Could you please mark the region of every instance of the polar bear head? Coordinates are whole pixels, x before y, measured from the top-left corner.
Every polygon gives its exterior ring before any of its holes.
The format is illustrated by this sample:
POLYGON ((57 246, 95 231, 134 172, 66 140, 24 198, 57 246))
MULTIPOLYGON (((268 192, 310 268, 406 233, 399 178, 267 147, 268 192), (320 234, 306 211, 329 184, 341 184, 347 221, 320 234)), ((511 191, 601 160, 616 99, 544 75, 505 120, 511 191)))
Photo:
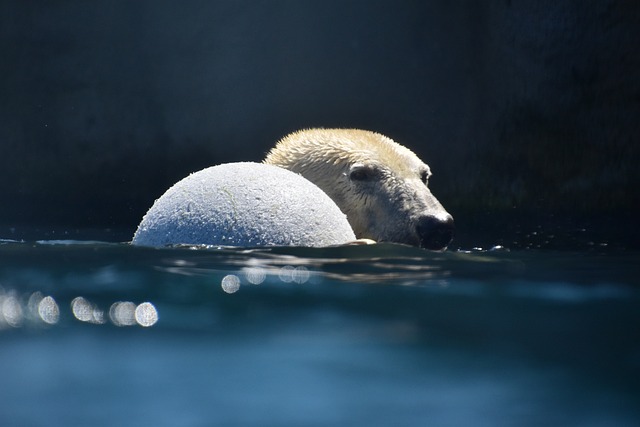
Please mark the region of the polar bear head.
POLYGON ((452 217, 429 190, 428 183, 431 172, 429 166, 419 159, 412 151, 383 135, 369 131, 354 129, 310 129, 296 132, 284 137, 268 154, 264 163, 276 165, 300 174, 315 184, 331 197, 346 216, 357 238, 371 239, 382 242, 394 242, 412 245, 434 250, 445 249, 453 238, 454 222, 452 217))

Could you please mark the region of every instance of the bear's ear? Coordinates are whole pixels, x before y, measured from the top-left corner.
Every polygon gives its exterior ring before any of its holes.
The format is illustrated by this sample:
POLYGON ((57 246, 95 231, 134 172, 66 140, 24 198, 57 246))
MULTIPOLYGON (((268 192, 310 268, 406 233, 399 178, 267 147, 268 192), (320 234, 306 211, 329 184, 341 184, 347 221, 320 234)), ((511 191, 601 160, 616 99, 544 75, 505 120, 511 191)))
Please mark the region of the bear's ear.
POLYGON ((379 178, 380 174, 380 170, 376 165, 359 163, 356 163, 350 166, 349 173, 349 179, 353 181, 370 181, 379 178))

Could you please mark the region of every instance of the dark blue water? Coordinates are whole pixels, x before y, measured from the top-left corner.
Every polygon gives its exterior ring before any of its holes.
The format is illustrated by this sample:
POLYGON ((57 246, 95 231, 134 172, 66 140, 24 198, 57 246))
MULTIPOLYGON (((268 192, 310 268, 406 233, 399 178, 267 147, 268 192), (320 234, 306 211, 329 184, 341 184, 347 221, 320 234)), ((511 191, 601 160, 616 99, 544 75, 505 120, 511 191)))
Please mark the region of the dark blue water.
POLYGON ((478 250, 437 253, 392 244, 319 249, 285 248, 250 250, 204 248, 145 249, 117 243, 49 239, 45 241, 1 241, 0 246, 0 426, 235 426, 544 426, 640 426, 640 294, 638 253, 622 251, 478 250))

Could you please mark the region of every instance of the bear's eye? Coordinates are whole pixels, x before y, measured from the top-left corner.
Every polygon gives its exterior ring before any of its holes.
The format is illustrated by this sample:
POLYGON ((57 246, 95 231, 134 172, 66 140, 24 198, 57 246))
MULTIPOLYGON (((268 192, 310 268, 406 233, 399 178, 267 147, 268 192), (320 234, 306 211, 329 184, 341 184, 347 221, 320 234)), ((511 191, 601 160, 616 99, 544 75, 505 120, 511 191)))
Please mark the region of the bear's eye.
POLYGON ((371 165, 366 165, 358 163, 351 166, 349 173, 349 178, 354 181, 368 181, 373 179, 378 176, 378 171, 376 167, 371 165))
POLYGON ((422 182, 426 185, 428 185, 429 178, 431 174, 428 170, 422 170, 420 173, 420 177, 422 182))

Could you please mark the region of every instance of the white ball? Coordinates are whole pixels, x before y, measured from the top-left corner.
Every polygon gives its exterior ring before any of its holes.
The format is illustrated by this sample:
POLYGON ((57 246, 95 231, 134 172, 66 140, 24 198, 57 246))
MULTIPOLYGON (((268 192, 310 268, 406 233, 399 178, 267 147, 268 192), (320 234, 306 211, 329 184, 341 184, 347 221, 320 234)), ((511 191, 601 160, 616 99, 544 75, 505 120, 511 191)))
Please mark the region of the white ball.
POLYGON ((140 223, 132 241, 134 245, 159 247, 175 244, 201 244, 231 246, 326 246, 346 243, 355 240, 354 234, 345 216, 331 199, 314 184, 297 174, 275 166, 257 163, 230 163, 212 167, 193 173, 171 187, 153 204, 140 223))

